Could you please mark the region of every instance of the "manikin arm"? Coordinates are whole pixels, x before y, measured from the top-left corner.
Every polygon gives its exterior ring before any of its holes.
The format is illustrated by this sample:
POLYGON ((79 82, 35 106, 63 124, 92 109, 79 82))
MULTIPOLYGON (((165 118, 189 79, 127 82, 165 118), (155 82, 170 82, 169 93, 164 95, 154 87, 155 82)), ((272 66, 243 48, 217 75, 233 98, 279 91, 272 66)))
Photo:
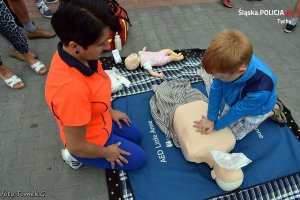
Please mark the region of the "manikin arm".
POLYGON ((148 70, 147 70, 151 76, 158 77, 159 78, 163 78, 164 76, 164 74, 162 72, 158 73, 160 72, 156 72, 151 69, 150 69, 148 70))

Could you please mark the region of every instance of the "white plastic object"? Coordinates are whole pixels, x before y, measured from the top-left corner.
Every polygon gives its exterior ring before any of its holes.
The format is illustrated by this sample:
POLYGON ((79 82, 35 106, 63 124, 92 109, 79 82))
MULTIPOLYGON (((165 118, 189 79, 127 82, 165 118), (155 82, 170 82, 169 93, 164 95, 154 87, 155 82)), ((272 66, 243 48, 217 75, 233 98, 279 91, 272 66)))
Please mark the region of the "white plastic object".
POLYGON ((210 150, 210 154, 211 153, 213 158, 219 166, 228 170, 235 170, 240 169, 245 166, 252 162, 251 160, 247 158, 245 154, 241 153, 226 153, 219 151, 214 150, 210 150))
POLYGON ((128 88, 129 87, 130 87, 131 82, 121 74, 119 70, 115 67, 114 67, 110 70, 105 70, 106 73, 109 77, 111 81, 112 94, 119 91, 123 89, 123 85, 128 88))
POLYGON ((112 52, 114 59, 115 63, 117 64, 122 62, 121 55, 120 57, 119 50, 117 49, 113 50, 112 52))
POLYGON ((114 42, 115 40, 115 48, 119 50, 119 51, 122 50, 122 45, 120 36, 117 31, 115 34, 114 42))

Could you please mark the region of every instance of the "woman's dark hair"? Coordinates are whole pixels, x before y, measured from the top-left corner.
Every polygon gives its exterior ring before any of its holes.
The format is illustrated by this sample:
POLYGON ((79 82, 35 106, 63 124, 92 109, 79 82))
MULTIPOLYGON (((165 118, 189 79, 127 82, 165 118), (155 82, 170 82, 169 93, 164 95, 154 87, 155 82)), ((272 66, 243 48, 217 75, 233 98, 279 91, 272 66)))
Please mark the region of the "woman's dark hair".
POLYGON ((60 5, 58 9, 54 14, 51 20, 51 23, 56 33, 64 45, 68 45, 70 41, 74 41, 86 49, 90 45, 94 43, 103 33, 104 28, 108 26, 114 31, 119 31, 121 27, 119 23, 118 18, 113 15, 105 0, 63 0, 60 5))

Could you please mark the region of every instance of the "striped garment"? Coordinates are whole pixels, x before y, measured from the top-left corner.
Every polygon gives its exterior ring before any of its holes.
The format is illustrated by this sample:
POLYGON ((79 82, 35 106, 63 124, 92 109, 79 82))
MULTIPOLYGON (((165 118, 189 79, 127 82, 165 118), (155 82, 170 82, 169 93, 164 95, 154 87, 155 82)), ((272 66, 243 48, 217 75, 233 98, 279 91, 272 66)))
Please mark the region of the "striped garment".
POLYGON ((195 101, 202 100, 207 102, 207 97, 198 90, 191 87, 189 80, 183 79, 175 80, 165 81, 159 85, 154 85, 152 90, 156 93, 151 97, 150 102, 151 113, 154 120, 163 133, 165 133, 167 137, 171 138, 173 142, 176 147, 180 147, 177 136, 174 130, 173 125, 173 119, 176 108, 181 105, 191 102, 195 101))

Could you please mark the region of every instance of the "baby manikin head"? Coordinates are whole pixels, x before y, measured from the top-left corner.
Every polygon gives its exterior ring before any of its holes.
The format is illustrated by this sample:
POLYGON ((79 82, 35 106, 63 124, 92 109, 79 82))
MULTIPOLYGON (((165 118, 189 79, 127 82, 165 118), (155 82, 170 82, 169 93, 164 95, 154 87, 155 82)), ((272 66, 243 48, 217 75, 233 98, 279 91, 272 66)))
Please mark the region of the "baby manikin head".
POLYGON ((227 191, 231 191, 236 189, 240 187, 243 182, 244 175, 242 170, 241 169, 233 170, 229 170, 222 168, 219 166, 215 166, 211 173, 212 178, 216 181, 217 184, 222 190, 227 191))
POLYGON ((125 58, 125 67, 129 70, 134 70, 138 68, 140 64, 140 60, 141 62, 139 55, 137 53, 133 53, 131 54, 125 58))

